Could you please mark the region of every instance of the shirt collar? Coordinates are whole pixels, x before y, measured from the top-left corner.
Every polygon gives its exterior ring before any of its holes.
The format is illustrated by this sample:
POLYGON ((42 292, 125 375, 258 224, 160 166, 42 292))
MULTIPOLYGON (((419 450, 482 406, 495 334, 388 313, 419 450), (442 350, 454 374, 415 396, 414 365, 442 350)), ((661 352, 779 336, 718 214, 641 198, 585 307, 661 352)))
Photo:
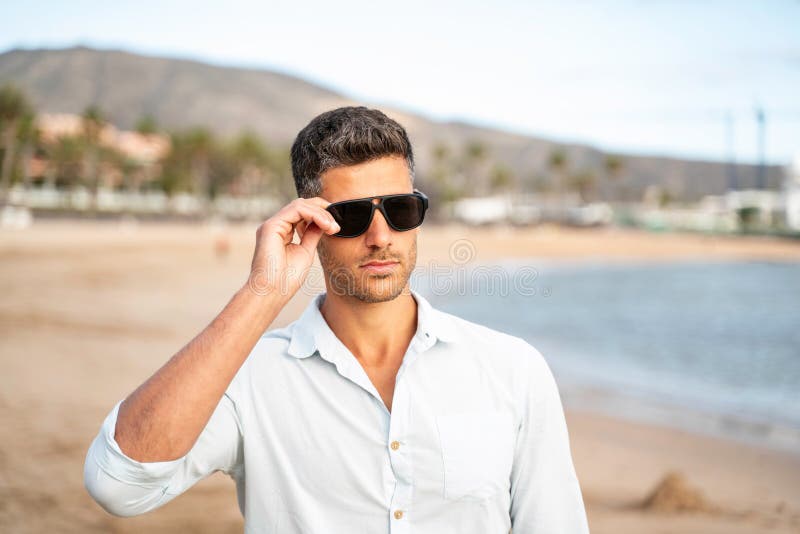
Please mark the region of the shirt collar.
MULTIPOLYGON (((321 313, 320 306, 325 297, 325 292, 313 297, 302 314, 295 322, 292 330, 291 339, 288 349, 288 353, 296 358, 304 358, 315 354, 318 350, 333 346, 335 342, 335 335, 330 328, 321 313)), ((417 330, 415 336, 424 342, 430 343, 439 340, 446 342, 452 342, 456 340, 454 326, 450 317, 432 306, 421 294, 413 289, 409 290, 417 304, 417 330)))

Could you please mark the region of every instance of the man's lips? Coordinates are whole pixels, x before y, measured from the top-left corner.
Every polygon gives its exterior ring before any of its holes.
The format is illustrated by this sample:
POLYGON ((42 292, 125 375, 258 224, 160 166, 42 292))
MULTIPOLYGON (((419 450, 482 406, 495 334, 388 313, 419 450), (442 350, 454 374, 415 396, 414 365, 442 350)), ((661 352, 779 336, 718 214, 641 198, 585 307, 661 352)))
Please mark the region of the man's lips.
POLYGON ((362 267, 373 266, 383 266, 392 265, 397 263, 399 262, 393 261, 372 261, 362 265, 362 267))
POLYGON ((386 273, 391 273, 395 269, 399 262, 395 261, 371 261, 360 266, 365 271, 369 273, 375 273, 379 274, 386 273))

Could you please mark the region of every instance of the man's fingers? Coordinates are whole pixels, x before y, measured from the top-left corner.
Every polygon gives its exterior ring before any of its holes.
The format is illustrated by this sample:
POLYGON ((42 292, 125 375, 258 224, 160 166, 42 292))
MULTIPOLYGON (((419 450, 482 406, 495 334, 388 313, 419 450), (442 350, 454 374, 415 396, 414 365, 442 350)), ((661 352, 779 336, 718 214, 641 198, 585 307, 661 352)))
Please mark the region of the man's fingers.
POLYGON ((321 212, 326 220, 330 220, 331 222, 330 226, 334 228, 328 228, 315 220, 318 226, 324 231, 331 233, 337 233, 340 229, 330 213, 325 208, 332 203, 321 197, 312 197, 310 198, 298 199, 298 202, 302 205, 311 205, 312 209, 316 207, 322 210, 321 212))
POLYGON ((340 228, 333 218, 331 214, 322 208, 319 201, 310 202, 311 199, 298 199, 285 206, 274 216, 278 219, 293 226, 304 220, 308 223, 314 222, 324 231, 331 234, 338 232, 340 228))
POLYGON ((325 208, 332 203, 327 200, 321 197, 310 197, 312 198, 302 199, 304 200, 311 203, 315 204, 324 209, 325 208))
POLYGON ((335 221, 330 213, 323 209, 313 207, 307 208, 299 208, 307 223, 306 228, 313 222, 323 231, 330 234, 334 234, 340 230, 339 226, 335 221))

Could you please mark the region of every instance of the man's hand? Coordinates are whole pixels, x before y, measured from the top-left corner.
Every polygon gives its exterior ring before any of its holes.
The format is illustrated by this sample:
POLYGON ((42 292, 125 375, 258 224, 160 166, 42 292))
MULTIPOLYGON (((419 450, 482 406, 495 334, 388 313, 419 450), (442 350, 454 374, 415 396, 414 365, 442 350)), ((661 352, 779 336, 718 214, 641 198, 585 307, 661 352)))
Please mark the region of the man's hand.
POLYGON ((323 233, 334 234, 340 230, 339 226, 325 208, 331 203, 320 197, 306 198, 298 198, 283 207, 275 214, 260 225, 256 233, 256 246, 251 266, 251 271, 248 281, 248 287, 258 295, 277 292, 288 301, 301 286, 314 259, 317 245, 323 233), (300 237, 300 243, 293 243, 295 229, 300 237))

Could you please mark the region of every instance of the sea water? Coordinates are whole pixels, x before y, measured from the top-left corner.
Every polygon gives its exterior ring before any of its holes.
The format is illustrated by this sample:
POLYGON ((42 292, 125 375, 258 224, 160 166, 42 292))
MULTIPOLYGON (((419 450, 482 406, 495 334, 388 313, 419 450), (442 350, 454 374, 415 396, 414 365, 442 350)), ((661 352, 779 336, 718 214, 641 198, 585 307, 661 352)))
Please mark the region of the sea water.
POLYGON ((665 263, 562 262, 533 259, 492 265, 458 267, 433 279, 430 274, 416 278, 414 284, 435 307, 486 326, 524 338, 542 353, 556 377, 565 406, 719 434, 800 452, 800 263, 756 261, 680 261, 665 263))

